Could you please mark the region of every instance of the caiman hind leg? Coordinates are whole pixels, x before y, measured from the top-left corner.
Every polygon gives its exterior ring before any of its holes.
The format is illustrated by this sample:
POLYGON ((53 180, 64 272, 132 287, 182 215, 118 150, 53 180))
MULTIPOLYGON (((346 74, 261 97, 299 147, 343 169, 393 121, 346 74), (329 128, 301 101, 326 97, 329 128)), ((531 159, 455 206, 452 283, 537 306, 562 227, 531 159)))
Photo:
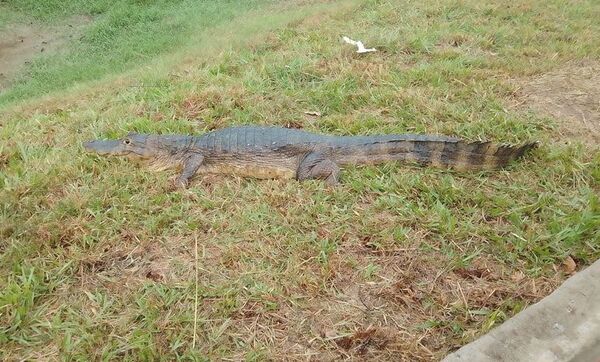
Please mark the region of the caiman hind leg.
POLYGON ((202 165, 205 157, 200 154, 195 154, 188 157, 183 160, 183 169, 181 173, 175 181, 175 186, 179 188, 185 188, 189 185, 189 181, 194 175, 202 165))
POLYGON ((301 161, 297 170, 297 179, 301 181, 309 179, 317 179, 324 180, 329 185, 333 186, 339 184, 340 168, 334 161, 319 153, 311 152, 301 161))

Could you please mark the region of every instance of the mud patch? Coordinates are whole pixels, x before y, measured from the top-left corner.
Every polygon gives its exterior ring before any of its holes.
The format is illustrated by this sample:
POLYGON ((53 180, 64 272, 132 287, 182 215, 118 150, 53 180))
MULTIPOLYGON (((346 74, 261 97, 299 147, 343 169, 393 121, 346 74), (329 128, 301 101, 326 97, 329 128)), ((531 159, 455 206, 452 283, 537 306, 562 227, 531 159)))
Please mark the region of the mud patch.
POLYGON ((11 82, 24 67, 37 57, 55 53, 65 48, 68 42, 78 39, 84 26, 90 23, 93 20, 89 17, 78 16, 70 19, 63 24, 52 26, 43 26, 35 23, 23 24, 14 24, 0 30, 0 90, 8 88, 11 82))
POLYGON ((589 61, 581 61, 571 63, 564 67, 536 78, 520 82, 519 106, 556 119, 559 125, 558 131, 561 138, 565 138, 595 146, 600 145, 600 63, 589 61))

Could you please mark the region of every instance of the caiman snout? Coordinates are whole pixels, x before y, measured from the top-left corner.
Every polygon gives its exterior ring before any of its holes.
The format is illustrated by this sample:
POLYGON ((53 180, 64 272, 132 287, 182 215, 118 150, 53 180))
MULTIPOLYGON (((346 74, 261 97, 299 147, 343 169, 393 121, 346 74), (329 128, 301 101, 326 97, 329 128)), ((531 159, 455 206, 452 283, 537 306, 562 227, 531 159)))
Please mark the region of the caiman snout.
POLYGON ((125 147, 121 140, 92 140, 84 143, 84 148, 89 152, 93 152, 97 153, 101 155, 122 155, 126 153, 125 147))

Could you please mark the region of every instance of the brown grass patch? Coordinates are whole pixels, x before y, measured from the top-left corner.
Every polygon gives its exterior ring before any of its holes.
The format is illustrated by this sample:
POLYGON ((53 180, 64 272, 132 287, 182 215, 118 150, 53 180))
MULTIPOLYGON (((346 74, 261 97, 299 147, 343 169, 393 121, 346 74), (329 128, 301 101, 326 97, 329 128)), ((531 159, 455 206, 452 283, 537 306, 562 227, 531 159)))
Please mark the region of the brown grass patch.
MULTIPOLYGON (((453 268, 453 261, 439 254, 410 250, 382 255, 364 247, 349 248, 333 257, 327 270, 320 270, 327 291, 306 290, 306 299, 301 308, 288 306, 274 313, 284 318, 287 332, 274 333, 274 350, 294 359, 313 354, 311 360, 335 360, 341 358, 360 360, 430 360, 439 359, 449 352, 474 339, 523 307, 537 301, 552 291, 559 284, 561 276, 554 279, 530 277, 521 272, 510 271, 492 260, 480 257, 468 267, 453 268), (364 278, 364 269, 373 264, 378 265, 378 270, 372 278, 364 278), (447 265, 443 270, 439 265, 447 265)), ((257 317, 260 323, 269 323, 264 314, 257 317)), ((316 269, 306 273, 319 273, 316 269)))
MULTIPOLYGON (((247 345, 268 347, 268 357, 275 359, 323 361, 345 359, 357 360, 420 361, 439 359, 449 352, 474 339, 527 305, 536 302, 555 288, 564 276, 559 273, 553 278, 528 276, 517 268, 509 268, 487 257, 478 257, 467 266, 459 266, 455 260, 435 251, 427 252, 414 248, 381 250, 352 241, 344 241, 326 264, 317 263, 314 254, 307 253, 288 267, 303 272, 290 282, 284 282, 280 291, 255 295, 242 291, 229 295, 225 292, 204 294, 199 302, 200 312, 206 323, 200 337, 202 342, 215 348, 220 343, 230 343, 231 337, 247 345), (371 265, 376 267, 372 273, 365 273, 371 265)), ((256 276, 250 266, 258 252, 270 250, 274 262, 285 258, 285 251, 262 246, 258 243, 237 241, 233 244, 220 246, 206 241, 219 236, 212 232, 196 236, 143 240, 133 231, 123 231, 121 242, 99 246, 81 259, 75 289, 90 290, 101 288, 124 298, 149 283, 186 286, 194 279, 193 239, 198 237, 200 247, 199 266, 200 283, 205 290, 216 290, 240 277, 240 271, 267 285, 274 285, 267 275, 256 276)), ((242 359, 245 355, 234 353, 231 358, 242 359)), ((191 309, 189 304, 176 307, 191 309)))
POLYGON ((113 246, 108 245, 91 252, 80 260, 78 277, 81 285, 88 287, 94 285, 116 290, 124 287, 134 290, 144 283, 150 281, 169 284, 186 282, 193 279, 194 265, 194 255, 190 246, 193 242, 193 237, 185 238, 171 238, 163 240, 140 240, 133 231, 123 231, 122 236, 122 241, 113 246))

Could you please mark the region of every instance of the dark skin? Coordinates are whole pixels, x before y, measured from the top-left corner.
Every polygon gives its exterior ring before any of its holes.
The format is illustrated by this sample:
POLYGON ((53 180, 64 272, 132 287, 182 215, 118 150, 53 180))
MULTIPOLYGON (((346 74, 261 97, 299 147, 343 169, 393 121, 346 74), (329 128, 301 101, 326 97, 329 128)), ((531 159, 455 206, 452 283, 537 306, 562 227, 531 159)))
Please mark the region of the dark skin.
POLYGON ((340 172, 340 168, 334 161, 319 153, 313 152, 307 155, 301 162, 297 171, 297 179, 300 181, 311 179, 324 180, 328 186, 336 186, 339 182, 340 172))
POLYGON ((175 181, 175 186, 179 188, 186 188, 189 184, 190 180, 195 174, 202 165, 204 160, 204 156, 200 154, 194 154, 185 159, 183 165, 183 169, 181 173, 175 181))
MULTIPOLYGON (((318 153, 309 153, 301 162, 297 171, 297 180, 302 181, 312 179, 325 181, 328 186, 335 186, 339 184, 340 169, 337 164, 323 155, 318 153)), ((183 169, 181 173, 175 180, 175 186, 178 188, 186 188, 189 184, 191 179, 199 170, 202 166, 204 156, 200 154, 195 154, 183 161, 183 169)))
POLYGON ((124 140, 97 140, 84 143, 87 150, 102 155, 124 156, 142 159, 163 167, 180 167, 182 171, 175 181, 175 185, 180 188, 187 187, 195 173, 235 174, 243 177, 297 179, 301 181, 311 179, 322 180, 329 185, 338 185, 340 177, 340 168, 346 165, 377 164, 388 162, 405 162, 416 163, 426 166, 451 168, 459 170, 490 170, 504 167, 534 147, 537 143, 528 143, 518 146, 492 144, 491 142, 469 142, 453 137, 430 135, 404 134, 353 136, 326 135, 296 129, 254 125, 223 128, 199 136, 179 135, 159 135, 130 133, 124 140))

